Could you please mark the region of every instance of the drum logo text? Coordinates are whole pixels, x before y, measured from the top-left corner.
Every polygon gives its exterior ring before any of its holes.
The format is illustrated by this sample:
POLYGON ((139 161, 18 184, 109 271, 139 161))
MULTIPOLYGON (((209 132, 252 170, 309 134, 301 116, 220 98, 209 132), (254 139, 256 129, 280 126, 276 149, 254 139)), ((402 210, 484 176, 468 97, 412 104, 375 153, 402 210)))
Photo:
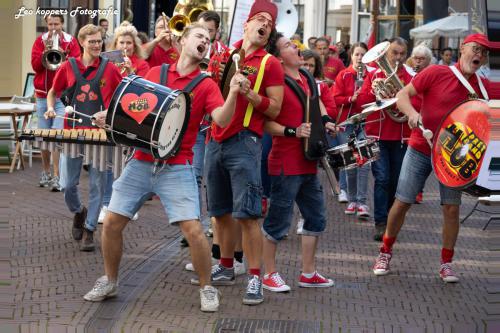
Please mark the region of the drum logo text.
POLYGON ((123 109, 123 111, 140 124, 155 108, 158 102, 158 98, 155 94, 149 93, 144 93, 139 96, 134 93, 128 93, 122 96, 120 100, 120 104, 123 109))
POLYGON ((439 137, 439 142, 441 146, 441 151, 445 161, 447 162, 449 170, 456 175, 463 179, 467 179, 471 178, 481 161, 483 155, 487 147, 483 140, 481 140, 471 128, 463 123, 455 122, 456 123, 449 124, 439 137))

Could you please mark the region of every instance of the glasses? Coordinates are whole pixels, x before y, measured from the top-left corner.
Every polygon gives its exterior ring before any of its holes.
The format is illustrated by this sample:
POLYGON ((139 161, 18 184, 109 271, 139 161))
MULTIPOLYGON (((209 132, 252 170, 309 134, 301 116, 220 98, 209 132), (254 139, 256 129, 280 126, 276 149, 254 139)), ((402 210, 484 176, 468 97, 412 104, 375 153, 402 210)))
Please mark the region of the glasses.
POLYGON ((413 59, 417 61, 424 61, 428 58, 425 57, 422 57, 414 56, 413 59))
POLYGON ((489 55, 489 51, 486 49, 480 46, 475 45, 471 45, 471 47, 472 51, 476 54, 480 54, 484 56, 488 56, 489 55))
POLYGON ((95 45, 104 43, 103 42, 103 40, 90 40, 87 42, 91 45, 95 45))

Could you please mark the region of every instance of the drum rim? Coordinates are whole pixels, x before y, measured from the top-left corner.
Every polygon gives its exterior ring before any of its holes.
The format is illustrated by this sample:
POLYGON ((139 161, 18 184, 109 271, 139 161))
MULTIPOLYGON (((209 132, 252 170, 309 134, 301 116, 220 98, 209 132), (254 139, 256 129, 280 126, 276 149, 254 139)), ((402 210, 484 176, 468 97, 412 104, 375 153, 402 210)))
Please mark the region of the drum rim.
MULTIPOLYGON (((139 77, 140 76, 135 75, 131 75, 126 77, 122 79, 121 83, 126 82, 124 87, 122 89, 118 94, 119 94, 116 100, 117 102, 115 103, 111 117, 111 123, 109 126, 111 127, 112 131, 110 131, 112 140, 115 144, 119 144, 115 140, 113 128, 114 130, 114 124, 116 112, 116 108, 123 94, 126 89, 135 79, 139 77)), ((115 90, 111 99, 111 101, 113 101, 116 93, 117 93, 118 89, 119 88, 115 89, 115 90)))
MULTIPOLYGON (((447 187, 461 191, 465 190, 469 187, 474 184, 477 179, 477 177, 471 180, 465 184, 461 186, 450 186, 442 183, 435 169, 434 147, 437 141, 433 141, 433 144, 431 148, 431 166, 434 173, 439 183, 447 187)), ((438 138, 443 124, 450 114, 462 105, 471 102, 481 102, 485 104, 489 108, 488 102, 483 99, 468 99, 457 104, 449 110, 440 122, 438 128, 437 133, 434 133, 434 138, 438 138)), ((481 162, 482 164, 482 159, 481 162)))

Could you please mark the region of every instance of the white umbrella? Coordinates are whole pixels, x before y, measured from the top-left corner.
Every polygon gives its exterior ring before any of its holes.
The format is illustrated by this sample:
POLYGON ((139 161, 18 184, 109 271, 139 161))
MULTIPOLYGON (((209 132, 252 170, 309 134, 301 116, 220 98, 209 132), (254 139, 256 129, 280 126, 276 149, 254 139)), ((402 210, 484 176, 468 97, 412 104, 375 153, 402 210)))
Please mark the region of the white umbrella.
POLYGON ((431 39, 436 36, 442 37, 455 38, 461 38, 466 36, 469 34, 469 30, 468 13, 454 13, 449 16, 438 20, 436 20, 416 28, 410 30, 410 36, 417 39, 431 39))

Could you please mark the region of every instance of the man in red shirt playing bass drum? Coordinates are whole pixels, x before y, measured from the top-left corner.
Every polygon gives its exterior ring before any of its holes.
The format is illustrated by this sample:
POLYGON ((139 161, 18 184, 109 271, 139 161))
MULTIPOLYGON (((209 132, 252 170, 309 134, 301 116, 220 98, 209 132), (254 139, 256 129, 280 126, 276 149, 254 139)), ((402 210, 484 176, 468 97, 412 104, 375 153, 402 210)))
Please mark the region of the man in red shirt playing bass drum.
MULTIPOLYGON (((64 106, 58 97, 54 106, 56 114, 61 117, 46 119, 44 115, 47 110, 47 93, 52 87, 54 78, 56 74, 56 70, 46 67, 42 60, 44 54, 47 50, 48 44, 53 43, 57 38, 57 46, 59 51, 63 52, 66 57, 78 57, 80 54, 80 48, 76 39, 66 32, 62 31, 64 20, 64 15, 52 15, 45 18, 47 25, 48 31, 37 38, 32 46, 31 62, 35 75, 34 82, 36 101, 36 108, 38 123, 38 128, 45 129, 62 129, 63 127, 64 106)), ((59 176, 59 152, 54 151, 52 155, 54 172, 51 176, 50 169, 50 156, 51 152, 43 149, 41 153, 43 170, 39 182, 39 187, 49 187, 51 191, 60 191, 59 176)))
POLYGON ((235 108, 235 113, 229 125, 225 128, 216 125, 212 126, 212 136, 207 146, 207 154, 206 165, 207 169, 208 209, 210 216, 215 217, 220 240, 221 258, 219 265, 212 271, 212 280, 214 284, 235 284, 235 276, 233 261, 235 246, 235 223, 241 223, 243 239, 243 251, 247 259, 249 270, 248 284, 242 303, 249 305, 263 303, 262 282, 260 275, 262 251, 262 235, 258 221, 262 214, 261 154, 262 150, 261 140, 265 119, 275 119, 279 113, 283 97, 284 74, 279 61, 264 50, 276 22, 277 6, 268 0, 258 0, 253 4, 244 29, 244 38, 235 44, 235 48, 245 50, 245 57, 242 62, 242 69, 248 73, 248 77, 242 81, 235 108))
MULTIPOLYGON (((413 81, 397 94, 399 110, 408 116, 408 122, 411 128, 417 128, 420 121, 427 130, 437 133, 439 125, 448 112, 462 102, 466 101, 472 94, 487 100, 489 92, 489 81, 478 76, 476 72, 487 59, 489 50, 489 42, 484 34, 473 34, 466 37, 460 48, 461 56, 457 64, 452 66, 442 65, 431 65, 416 75, 413 81), (423 99, 419 114, 409 99, 418 95, 423 99), (469 83, 469 88, 466 87, 465 82, 469 83), (464 80, 463 84, 459 77, 464 80)), ((392 248, 398 234, 404 223, 406 214, 415 200, 415 196, 423 189, 426 180, 432 171, 431 158, 431 147, 420 131, 414 129, 409 143, 409 147, 405 155, 399 178, 395 201, 389 213, 387 226, 383 239, 383 244, 373 269, 374 275, 387 275, 390 270, 389 264, 392 257, 392 248)), ((441 279, 448 283, 458 282, 458 278, 451 266, 455 245, 459 230, 459 209, 461 202, 461 192, 439 183, 443 218, 441 261, 439 273, 441 279)))
MULTIPOLYGON (((89 301, 100 301, 118 294, 118 277, 119 263, 122 255, 123 239, 122 233, 128 222, 153 192, 159 196, 171 224, 178 225, 189 244, 193 265, 199 276, 201 311, 217 312, 219 304, 218 291, 210 285, 210 276, 211 266, 209 245, 200 222, 200 205, 198 197, 198 188, 193 169, 193 147, 201 120, 206 114, 210 114, 215 123, 222 127, 226 126, 233 115, 237 97, 241 90, 239 83, 244 80, 244 75, 238 74, 232 78, 230 85, 230 94, 225 103, 216 84, 208 77, 200 81, 191 92, 192 103, 188 125, 182 140, 179 152, 174 156, 166 160, 157 160, 149 153, 137 150, 132 159, 126 166, 120 178, 115 181, 110 204, 103 225, 102 241, 105 275, 98 279, 93 289, 83 297, 89 301)), ((144 78, 153 82, 161 83, 172 89, 184 89, 201 75, 199 64, 208 50, 209 34, 205 28, 195 23, 185 28, 180 41, 182 49, 178 62, 169 66, 161 66, 153 67, 144 78), (159 82, 164 77, 166 82, 159 82)), ((96 116, 96 122, 100 127, 105 124, 106 111, 96 116)))
MULTIPOLYGON (((265 130, 273 136, 272 146, 268 159, 268 168, 271 179, 271 187, 269 212, 263 223, 262 230, 264 235, 263 250, 263 258, 265 270, 263 285, 265 289, 276 292, 283 292, 291 290, 276 269, 276 253, 278 243, 285 238, 291 225, 294 202, 296 202, 304 219, 301 236, 302 242, 302 273, 299 278, 299 287, 329 287, 333 285, 333 281, 322 276, 316 269, 315 254, 319 237, 325 229, 326 223, 326 213, 323 190, 317 175, 317 161, 310 161, 305 158, 302 139, 310 136, 312 124, 303 122, 305 111, 299 97, 287 83, 285 87, 282 109, 278 117, 273 121, 266 121, 265 130)), ((281 60, 285 75, 294 80, 307 96, 312 95, 306 77, 298 71, 304 62, 296 45, 278 32, 277 41, 270 48, 270 52, 281 60)), ((319 101, 320 109, 325 127, 327 131, 335 131, 334 121, 327 114, 325 106, 319 101)))

